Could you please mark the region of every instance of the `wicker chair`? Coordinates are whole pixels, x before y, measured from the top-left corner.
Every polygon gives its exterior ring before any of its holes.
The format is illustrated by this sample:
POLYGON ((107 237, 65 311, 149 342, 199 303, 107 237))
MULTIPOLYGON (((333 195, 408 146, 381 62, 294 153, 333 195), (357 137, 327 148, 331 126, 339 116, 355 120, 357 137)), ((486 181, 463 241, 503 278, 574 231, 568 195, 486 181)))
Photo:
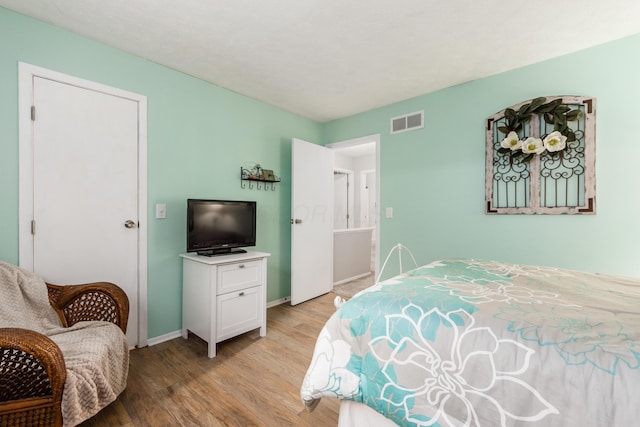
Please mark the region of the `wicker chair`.
MULTIPOLYGON (((49 338, 35 331, 16 328, 0 328, 0 426, 62 426, 61 404, 66 375, 66 367, 60 348, 49 338)), ((62 286, 47 284, 50 302, 58 314, 64 326, 68 327, 80 321, 91 320, 101 320, 108 321, 117 325, 126 333, 129 308, 128 298, 122 289, 111 283, 101 282, 81 285, 62 286)))

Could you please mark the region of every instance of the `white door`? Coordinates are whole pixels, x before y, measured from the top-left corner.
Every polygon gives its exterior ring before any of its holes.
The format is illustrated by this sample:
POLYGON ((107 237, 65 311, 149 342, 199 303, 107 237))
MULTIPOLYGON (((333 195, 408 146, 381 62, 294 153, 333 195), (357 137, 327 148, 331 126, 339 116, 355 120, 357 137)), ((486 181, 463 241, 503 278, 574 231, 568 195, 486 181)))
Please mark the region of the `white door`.
POLYGON ((100 281, 115 282, 126 292, 130 303, 127 336, 130 345, 138 345, 139 238, 138 162, 139 158, 139 104, 136 100, 48 78, 32 76, 32 96, 35 113, 32 118, 32 218, 34 222, 31 259, 20 259, 48 282, 62 285, 100 281))
POLYGON ((292 243, 291 266, 291 303, 294 305, 327 293, 331 291, 333 277, 333 151, 327 148, 297 139, 292 140, 292 243))

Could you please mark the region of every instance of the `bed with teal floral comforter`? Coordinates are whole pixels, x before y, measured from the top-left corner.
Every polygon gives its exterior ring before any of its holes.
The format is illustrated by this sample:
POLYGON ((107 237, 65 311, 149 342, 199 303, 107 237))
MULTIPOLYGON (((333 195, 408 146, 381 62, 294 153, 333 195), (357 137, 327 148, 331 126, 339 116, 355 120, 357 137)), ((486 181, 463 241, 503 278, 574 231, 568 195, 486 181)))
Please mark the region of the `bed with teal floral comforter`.
POLYGON ((640 426, 640 280, 550 268, 468 260, 446 260, 432 263, 368 288, 345 303, 328 321, 318 337, 313 357, 301 389, 302 400, 311 411, 322 397, 354 400, 366 404, 401 426, 640 426))

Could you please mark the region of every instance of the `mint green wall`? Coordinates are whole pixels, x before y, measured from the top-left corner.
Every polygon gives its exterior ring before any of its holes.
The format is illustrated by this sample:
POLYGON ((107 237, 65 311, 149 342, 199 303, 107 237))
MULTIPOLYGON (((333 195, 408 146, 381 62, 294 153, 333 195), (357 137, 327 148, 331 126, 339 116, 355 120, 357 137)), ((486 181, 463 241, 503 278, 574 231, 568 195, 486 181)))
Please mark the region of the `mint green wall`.
POLYGON ((637 128, 640 112, 640 35, 628 38, 509 72, 443 90, 348 118, 326 124, 323 128, 325 143, 381 133, 381 212, 389 206, 394 208, 394 219, 381 218, 381 258, 399 241, 410 248, 420 263, 447 257, 470 257, 549 265, 607 273, 640 276, 640 223, 637 218, 640 211, 640 133, 637 128), (585 95, 597 98, 596 181, 597 214, 581 216, 533 215, 512 215, 490 216, 484 214, 485 121, 488 116, 518 102, 545 95, 585 95), (423 109, 425 113, 425 129, 389 135, 389 118, 423 109))
POLYGON ((446 257, 472 257, 554 265, 594 271, 640 276, 640 224, 636 219, 640 207, 637 186, 640 181, 640 141, 634 125, 640 113, 640 55, 640 35, 528 67, 433 93, 324 125, 319 124, 57 28, 0 8, 0 259, 18 263, 18 159, 17 62, 21 61, 148 96, 148 153, 149 261, 148 306, 149 338, 178 330, 181 325, 181 266, 177 254, 185 250, 185 199, 189 197, 212 197, 257 200, 259 208, 258 249, 270 252, 268 301, 290 295, 290 139, 294 137, 327 143, 377 133, 381 133, 381 208, 394 207, 394 219, 381 218, 381 257, 398 241, 410 247, 420 262, 446 257), (597 97, 597 216, 488 216, 484 214, 484 126, 485 118, 505 107, 541 95, 587 95, 597 97), (240 190, 237 169, 246 162, 258 162, 275 170, 284 179, 275 192, 240 190), (389 136, 389 117, 424 109, 426 129, 389 136), (158 202, 167 203, 168 219, 155 221, 152 208, 158 202))
POLYGON ((258 250, 273 253, 268 262, 268 301, 290 295, 290 211, 291 137, 297 137, 312 141, 321 140, 321 125, 262 103, 60 29, 0 8, 0 242, 0 260, 18 263, 18 101, 17 68, 20 61, 145 95, 148 102, 148 303, 149 338, 181 329, 181 262, 177 255, 185 250, 185 212, 187 197, 222 198, 258 201, 258 250), (239 183, 239 167, 248 162, 259 162, 283 178, 276 191, 241 190, 239 183), (154 220, 154 204, 167 203, 167 220, 154 220))

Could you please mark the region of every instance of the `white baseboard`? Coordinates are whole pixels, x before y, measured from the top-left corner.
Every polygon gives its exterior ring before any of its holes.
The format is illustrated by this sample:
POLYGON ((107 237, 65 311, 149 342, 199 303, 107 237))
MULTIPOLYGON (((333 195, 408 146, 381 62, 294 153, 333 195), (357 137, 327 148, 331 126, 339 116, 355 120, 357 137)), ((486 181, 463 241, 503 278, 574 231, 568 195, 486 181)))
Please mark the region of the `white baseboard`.
MULTIPOLYGON (((177 330, 179 331, 174 331, 160 336, 148 339, 148 345, 151 346, 159 344, 182 336, 181 330, 177 330)), ((290 296, 286 296, 277 300, 272 301, 268 303, 266 307, 269 308, 285 303, 290 302, 291 299, 290 296)))
POLYGON ((269 308, 285 303, 290 302, 291 298, 290 296, 287 296, 276 300, 270 301, 272 302, 267 303, 266 307, 269 308))
POLYGON ((148 339, 148 345, 151 346, 159 344, 182 336, 181 331, 182 330, 177 330, 179 331, 174 331, 160 336, 148 339))
POLYGON ((347 278, 333 283, 334 286, 339 285, 355 280, 366 277, 372 274, 372 272, 368 272, 364 273, 347 278))

